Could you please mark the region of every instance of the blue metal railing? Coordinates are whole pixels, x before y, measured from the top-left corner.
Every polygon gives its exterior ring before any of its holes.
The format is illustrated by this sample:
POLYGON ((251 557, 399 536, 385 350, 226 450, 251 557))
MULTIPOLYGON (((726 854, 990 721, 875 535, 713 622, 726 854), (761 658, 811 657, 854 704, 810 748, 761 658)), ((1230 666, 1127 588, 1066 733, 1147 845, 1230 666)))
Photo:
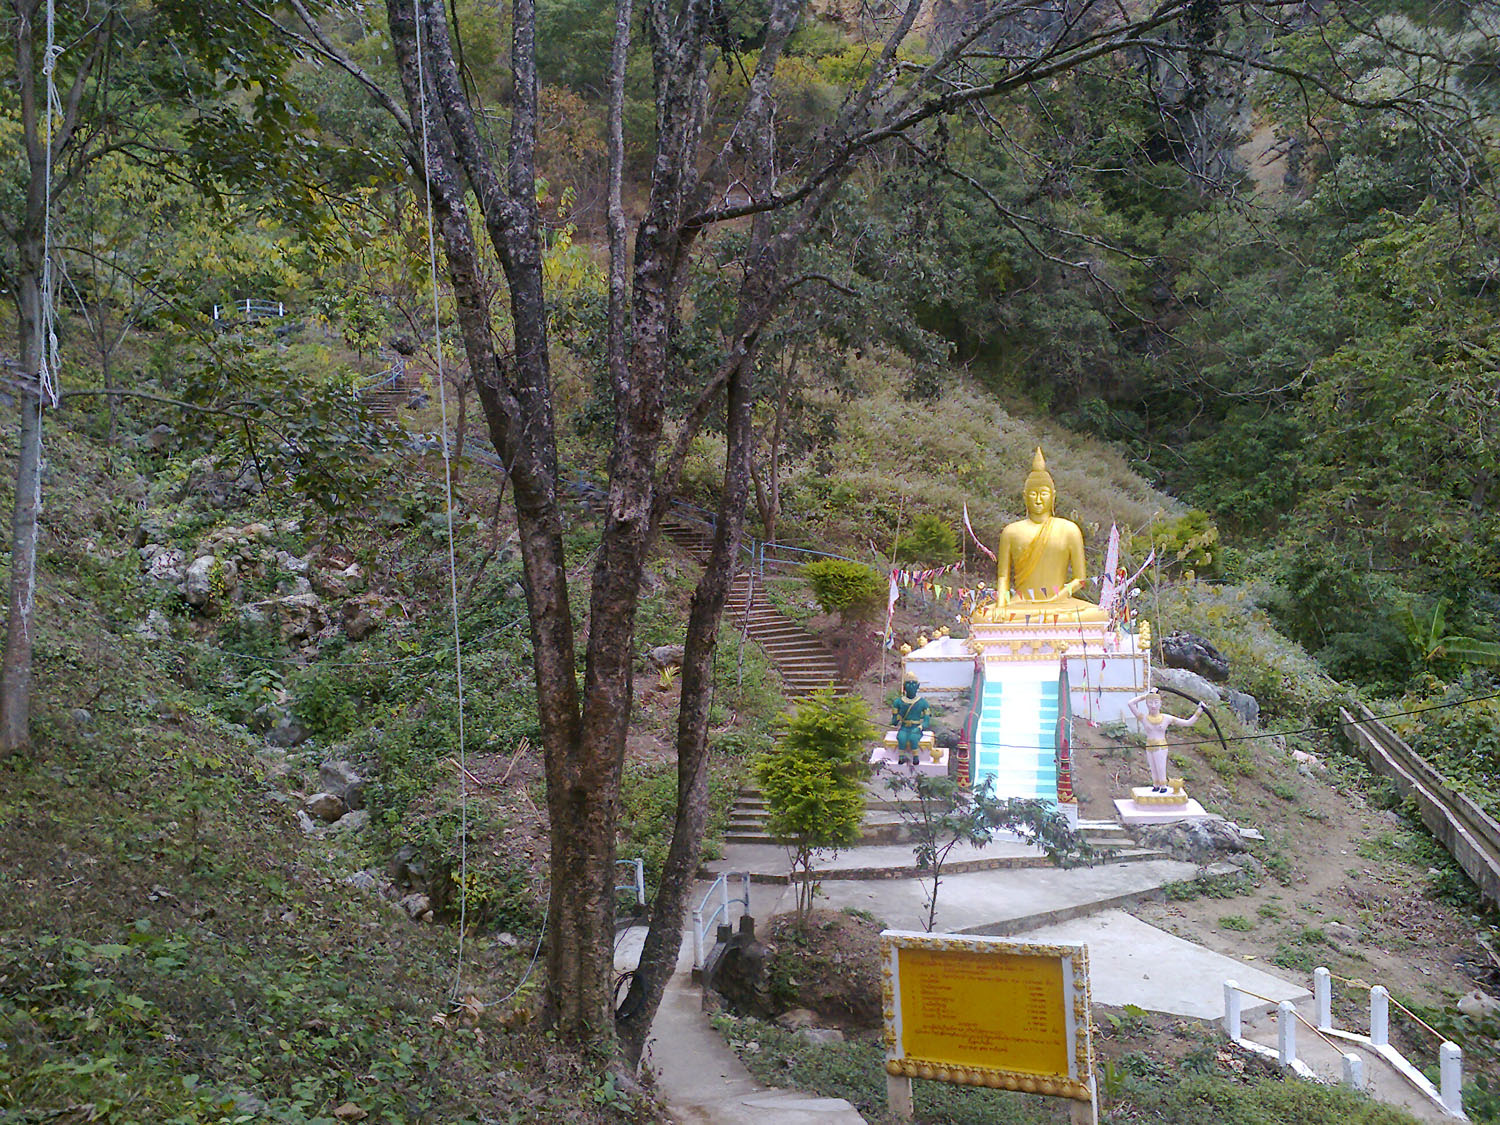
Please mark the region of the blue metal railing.
POLYGON ((734 904, 742 904, 741 916, 748 915, 750 911, 750 877, 748 872, 727 872, 721 874, 705 895, 699 907, 692 911, 694 971, 702 971, 704 960, 705 936, 722 916, 725 924, 733 924, 729 917, 729 907, 734 904), (734 898, 730 897, 729 882, 732 878, 741 881, 741 894, 734 898), (704 912, 717 891, 721 901, 706 918, 704 912))
POLYGON ((631 867, 633 872, 633 881, 628 884, 615 886, 615 892, 630 891, 634 892, 637 905, 643 907, 645 903, 644 867, 642 857, 632 859, 619 859, 615 861, 616 865, 622 865, 631 867))

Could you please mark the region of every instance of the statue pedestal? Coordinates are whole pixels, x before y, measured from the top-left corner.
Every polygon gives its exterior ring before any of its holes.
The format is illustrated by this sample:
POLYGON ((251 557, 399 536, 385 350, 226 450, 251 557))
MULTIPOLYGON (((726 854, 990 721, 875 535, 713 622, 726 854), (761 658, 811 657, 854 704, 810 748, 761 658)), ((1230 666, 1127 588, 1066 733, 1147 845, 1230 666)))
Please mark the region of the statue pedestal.
POLYGON ((1010 678, 1033 679, 1046 672, 1056 679, 1063 661, 1067 661, 1071 714, 1092 724, 1132 720, 1125 703, 1144 690, 1148 679, 1149 636, 1111 629, 1105 622, 1054 622, 1041 615, 1032 620, 998 622, 970 621, 969 646, 983 664, 986 681, 1010 678))
POLYGON ((900 752, 897 747, 896 730, 887 731, 883 745, 873 750, 868 760, 876 772, 885 769, 900 771, 907 769, 926 776, 945 777, 949 774, 949 751, 944 747, 936 746, 934 733, 930 731, 923 732, 918 749, 918 761, 915 766, 899 763, 900 752))
MULTIPOLYGON (((1115 798, 1114 802, 1120 822, 1128 827, 1133 826, 1168 823, 1182 820, 1209 819, 1211 815, 1195 800, 1188 798, 1176 804, 1139 804, 1135 799, 1115 798)), ((1149 787, 1145 787, 1147 795, 1151 796, 1149 787)), ((1154 794, 1159 798, 1168 795, 1154 794)))

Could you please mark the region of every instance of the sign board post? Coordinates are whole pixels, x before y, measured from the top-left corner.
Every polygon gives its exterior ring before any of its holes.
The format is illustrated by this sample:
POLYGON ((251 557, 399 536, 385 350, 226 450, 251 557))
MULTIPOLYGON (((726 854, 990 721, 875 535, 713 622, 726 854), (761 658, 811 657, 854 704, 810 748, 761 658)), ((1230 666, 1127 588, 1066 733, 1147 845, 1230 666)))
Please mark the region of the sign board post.
POLYGON ((1033 944, 992 937, 887 931, 881 934, 884 1026, 888 1099, 892 1113, 905 1120, 913 1115, 911 1079, 919 1078, 1070 1099, 1074 1124, 1098 1125, 1086 946, 1079 944, 1033 944))

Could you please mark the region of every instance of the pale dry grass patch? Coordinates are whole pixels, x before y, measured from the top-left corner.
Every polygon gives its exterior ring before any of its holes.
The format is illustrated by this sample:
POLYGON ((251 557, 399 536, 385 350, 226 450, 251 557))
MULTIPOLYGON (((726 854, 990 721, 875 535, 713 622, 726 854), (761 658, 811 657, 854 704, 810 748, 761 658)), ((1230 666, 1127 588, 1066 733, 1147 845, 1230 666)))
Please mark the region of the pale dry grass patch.
POLYGON ((1110 523, 1142 533, 1154 519, 1176 519, 1186 510, 1179 502, 1155 490, 1133 471, 1117 450, 1043 421, 1019 418, 1004 409, 994 399, 966 384, 951 385, 937 402, 907 402, 900 397, 900 374, 887 368, 885 379, 868 379, 866 395, 850 401, 823 400, 840 413, 840 432, 832 447, 789 466, 786 483, 787 518, 828 539, 858 545, 866 555, 869 541, 888 551, 900 507, 906 520, 923 511, 959 527, 966 502, 976 533, 991 544, 1005 523, 1024 515, 1021 492, 1036 446, 1041 445, 1058 490, 1057 513, 1081 524, 1092 553, 1103 550, 1110 523))

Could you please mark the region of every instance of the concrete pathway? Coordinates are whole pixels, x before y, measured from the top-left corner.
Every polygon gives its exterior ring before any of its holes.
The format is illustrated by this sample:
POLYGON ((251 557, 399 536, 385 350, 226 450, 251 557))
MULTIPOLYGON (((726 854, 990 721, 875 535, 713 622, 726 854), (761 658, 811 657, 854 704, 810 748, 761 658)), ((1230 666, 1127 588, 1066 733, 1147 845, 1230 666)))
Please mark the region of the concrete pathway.
MULTIPOLYGON (((1194 878, 1196 866, 1167 859, 1063 870, 1048 868, 970 872, 943 876, 939 889, 935 929, 946 932, 1006 936, 1041 926, 1155 897, 1164 883, 1194 878)), ((868 911, 891 929, 925 930, 927 896, 931 885, 909 876, 876 880, 842 880, 831 874, 821 877, 820 903, 833 909, 856 908, 868 911)), ((791 887, 767 887, 783 897, 764 914, 765 898, 756 904, 757 918, 790 908, 791 887)))
MULTIPOLYGON (((759 1084, 711 1025, 702 1010, 702 989, 692 981, 692 934, 686 932, 674 976, 669 983, 653 1024, 645 1059, 655 1074, 657 1091, 673 1119, 685 1125, 861 1125, 865 1120, 846 1100, 817 1097, 759 1084)), ((617 971, 634 967, 646 930, 636 926, 622 935, 615 954, 617 971)), ((700 899, 706 887, 699 889, 695 900, 700 899)))
POLYGON ((1082 942, 1088 946, 1092 1002, 1121 1007, 1131 1004, 1149 1010, 1207 1020, 1219 1020, 1223 1015, 1223 981, 1234 978, 1243 988, 1270 999, 1269 1003, 1244 998, 1241 1016, 1271 1010, 1284 999, 1296 1002, 1311 998, 1308 989, 1165 932, 1119 910, 1108 911, 1024 932, 1023 939, 1041 942, 1082 942))

